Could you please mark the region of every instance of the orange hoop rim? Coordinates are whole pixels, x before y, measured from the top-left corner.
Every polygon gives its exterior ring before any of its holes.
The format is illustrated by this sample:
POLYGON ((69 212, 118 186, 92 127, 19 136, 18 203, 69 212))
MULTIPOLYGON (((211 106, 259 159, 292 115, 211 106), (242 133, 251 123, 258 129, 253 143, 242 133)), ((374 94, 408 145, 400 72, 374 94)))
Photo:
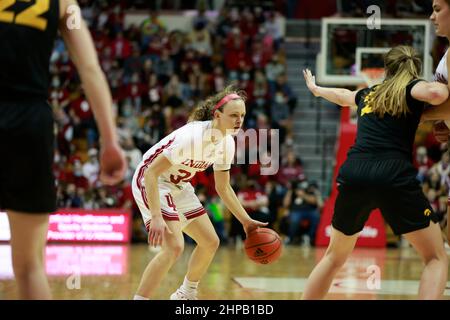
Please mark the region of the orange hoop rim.
POLYGON ((375 84, 381 83, 385 75, 385 69, 383 68, 365 68, 361 70, 361 74, 364 78, 366 82, 369 86, 371 86, 375 84))

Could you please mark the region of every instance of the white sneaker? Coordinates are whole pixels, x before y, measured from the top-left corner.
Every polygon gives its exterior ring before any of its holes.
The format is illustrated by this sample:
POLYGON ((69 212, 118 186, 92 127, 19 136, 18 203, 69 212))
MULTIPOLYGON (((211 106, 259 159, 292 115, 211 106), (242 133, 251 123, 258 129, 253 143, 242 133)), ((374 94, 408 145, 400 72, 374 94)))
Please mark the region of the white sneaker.
POLYGON ((194 290, 193 293, 187 294, 182 291, 183 290, 178 289, 170 296, 170 300, 198 300, 197 296, 196 298, 197 292, 197 290, 194 290))

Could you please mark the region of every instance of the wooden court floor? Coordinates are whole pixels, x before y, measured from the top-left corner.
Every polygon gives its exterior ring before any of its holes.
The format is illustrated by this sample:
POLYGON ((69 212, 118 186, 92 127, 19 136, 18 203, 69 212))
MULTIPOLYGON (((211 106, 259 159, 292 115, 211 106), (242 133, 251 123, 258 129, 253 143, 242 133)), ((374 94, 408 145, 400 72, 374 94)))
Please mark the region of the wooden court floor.
MULTIPOLYGON (((104 299, 111 300, 132 298, 146 264, 157 253, 144 244, 123 246, 111 245, 74 245, 50 244, 47 249, 47 270, 55 299, 104 299)), ((208 273, 199 285, 199 299, 235 300, 246 299, 253 300, 274 299, 289 300, 300 299, 307 277, 313 267, 325 252, 325 248, 294 246, 284 246, 281 258, 272 265, 258 265, 246 258, 242 248, 230 245, 220 247, 208 273)), ((373 249, 357 248, 338 275, 326 299, 379 299, 415 299, 423 264, 417 254, 410 247, 396 249, 373 249)), ((183 280, 190 253, 194 250, 192 245, 187 245, 183 254, 162 284, 154 299, 167 299, 183 280)), ((16 299, 16 291, 12 275, 9 244, 1 244, 0 249, 0 299, 16 299)), ((450 299, 450 288, 448 284, 444 299, 450 299)))

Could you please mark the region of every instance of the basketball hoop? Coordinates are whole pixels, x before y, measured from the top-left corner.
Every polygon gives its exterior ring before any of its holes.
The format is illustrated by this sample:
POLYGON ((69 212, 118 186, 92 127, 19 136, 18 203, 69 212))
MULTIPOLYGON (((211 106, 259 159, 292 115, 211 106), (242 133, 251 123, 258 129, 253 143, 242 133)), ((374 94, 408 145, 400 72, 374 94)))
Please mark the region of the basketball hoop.
POLYGON ((363 68, 360 73, 368 87, 371 87, 382 82, 385 76, 384 68, 363 68))

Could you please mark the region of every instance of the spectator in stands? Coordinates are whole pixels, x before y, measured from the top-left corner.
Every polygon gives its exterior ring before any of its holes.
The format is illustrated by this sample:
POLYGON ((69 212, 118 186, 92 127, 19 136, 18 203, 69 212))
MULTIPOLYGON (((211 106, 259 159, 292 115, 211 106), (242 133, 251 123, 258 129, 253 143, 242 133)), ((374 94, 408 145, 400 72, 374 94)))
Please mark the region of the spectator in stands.
POLYGON ((237 193, 238 198, 240 202, 246 210, 247 212, 253 219, 264 222, 269 222, 270 218, 268 208, 268 199, 264 189, 260 189, 257 184, 256 180, 249 179, 245 188, 237 193))
POLYGON ((170 78, 174 71, 174 67, 173 62, 170 56, 169 55, 169 50, 167 49, 163 49, 159 60, 155 67, 155 71, 158 76, 158 83, 162 85, 160 86, 165 86, 168 82, 170 78))
POLYGON ((123 31, 119 31, 116 36, 116 38, 112 41, 113 55, 116 59, 123 60, 127 58, 131 55, 132 47, 130 41, 124 37, 123 31))
POLYGON ((130 161, 129 162, 129 169, 133 172, 134 172, 142 158, 142 152, 137 148, 136 147, 134 142, 132 138, 127 138, 129 139, 124 140, 122 145, 125 153, 127 157, 129 157, 130 161))
POLYGON ((203 22, 198 22, 194 27, 194 28, 191 32, 188 37, 189 42, 188 47, 198 52, 201 57, 210 57, 212 54, 212 49, 211 38, 206 26, 203 22))
POLYGON ((265 186, 265 192, 268 198, 268 208, 269 214, 268 221, 268 227, 273 229, 278 226, 277 221, 278 223, 278 216, 279 210, 282 206, 281 195, 281 191, 278 184, 274 180, 269 180, 265 186))
POLYGON ((425 194, 427 194, 430 189, 434 189, 434 190, 439 192, 439 195, 443 193, 445 190, 446 184, 446 176, 442 177, 435 171, 430 171, 426 177, 425 177, 422 188, 423 188, 425 194))
POLYGON ((296 156, 293 150, 289 150, 286 156, 282 158, 281 166, 277 175, 277 182, 286 187, 288 187, 290 183, 293 183, 297 181, 305 181, 305 176, 304 172, 300 158, 296 157, 296 156))
POLYGON ((158 15, 157 11, 150 11, 149 16, 148 18, 147 18, 142 22, 140 27, 141 31, 141 40, 142 48, 147 48, 147 47, 151 41, 152 37, 158 34, 159 34, 160 30, 165 28, 163 24, 159 18, 158 15))
POLYGON ((420 182, 423 182, 428 174, 428 172, 432 166, 433 164, 432 160, 427 156, 427 149, 423 146, 418 146, 416 150, 416 155, 414 159, 414 165, 418 170, 418 175, 417 177, 420 182))
POLYGON ((266 76, 269 86, 269 91, 271 92, 275 92, 275 88, 277 77, 282 74, 286 71, 286 69, 284 65, 280 63, 280 59, 279 55, 274 55, 271 61, 266 65, 265 70, 266 76))
POLYGON ((444 153, 440 161, 431 167, 430 171, 436 173, 441 177, 445 177, 449 175, 450 173, 450 157, 449 153, 444 153))
POLYGON ((280 47, 283 41, 283 37, 280 23, 277 20, 277 13, 275 12, 270 12, 267 14, 267 18, 264 24, 264 26, 267 31, 271 36, 273 38, 274 50, 277 51, 280 47))
POLYGON ((276 81, 274 85, 271 89, 272 89, 271 94, 272 97, 276 98, 276 93, 281 92, 289 108, 290 113, 292 114, 296 106, 297 100, 297 98, 294 92, 291 87, 288 83, 287 80, 287 75, 284 73, 282 73, 277 76, 276 81))
POLYGON ((64 200, 63 207, 70 208, 82 208, 83 206, 83 200, 77 192, 77 190, 76 186, 72 183, 71 183, 67 185, 64 196, 64 200))
POLYGON ((117 203, 117 199, 111 194, 109 193, 107 188, 105 187, 100 187, 94 190, 96 190, 96 197, 95 201, 97 206, 97 208, 112 208, 116 207, 117 203))
POLYGON ((89 160, 84 164, 83 165, 83 176, 88 180, 90 187, 94 187, 99 178, 100 166, 98 160, 98 153, 97 149, 93 148, 91 148, 88 152, 89 160))
POLYGON ((311 244, 314 245, 315 241, 315 236, 318 224, 320 220, 320 213, 319 211, 322 205, 322 200, 319 192, 316 186, 312 184, 310 185, 306 180, 298 183, 296 182, 292 182, 284 198, 283 203, 284 206, 287 210, 289 225, 289 235, 287 241, 288 244, 296 244, 296 238, 298 235, 304 221, 308 221, 308 240, 304 243, 307 245, 311 244))
POLYGON ((172 74, 169 81, 166 85, 163 90, 163 94, 165 98, 165 102, 167 106, 171 108, 175 108, 175 109, 182 106, 183 104, 183 85, 184 84, 180 83, 178 75, 174 74, 172 74))
POLYGON ((132 44, 132 51, 131 56, 125 59, 124 64, 124 68, 123 66, 125 81, 127 82, 129 78, 130 78, 132 74, 141 72, 143 64, 143 61, 145 61, 141 55, 140 56, 140 51, 138 46, 134 44, 133 46, 132 44))

